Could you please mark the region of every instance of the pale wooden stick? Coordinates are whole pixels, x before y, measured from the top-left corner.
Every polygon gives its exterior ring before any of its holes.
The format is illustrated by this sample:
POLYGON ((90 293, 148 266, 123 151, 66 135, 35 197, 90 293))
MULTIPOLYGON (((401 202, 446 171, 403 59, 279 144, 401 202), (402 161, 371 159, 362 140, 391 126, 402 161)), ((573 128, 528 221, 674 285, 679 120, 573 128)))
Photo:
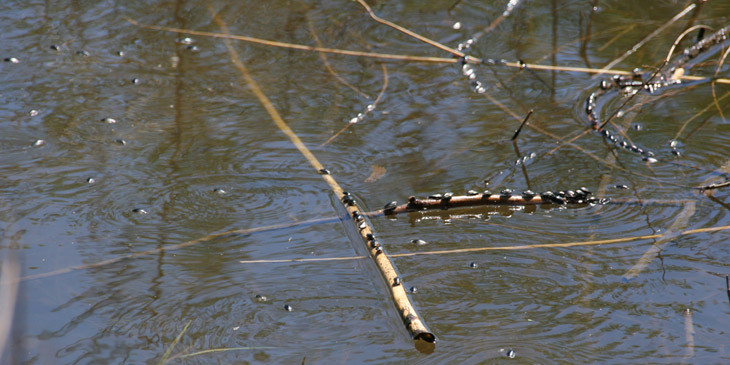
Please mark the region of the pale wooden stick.
MULTIPOLYGON (((367 242, 367 236, 373 234, 373 229, 369 222, 363 221, 358 228, 364 243, 371 255, 387 284, 392 298, 405 325, 414 339, 433 344, 436 340, 434 335, 428 330, 409 299, 392 262, 380 247, 370 247, 367 242)), ((233 47, 230 39, 225 39, 224 42, 228 50, 231 60, 240 73, 243 79, 270 116, 275 125, 285 134, 317 172, 323 171, 324 167, 283 119, 277 110, 255 81, 233 47)), ((337 196, 342 196, 343 190, 330 173, 320 175, 330 187, 337 196)), ((229 34, 227 26, 217 14, 213 16, 224 34, 229 34)), ((357 206, 345 204, 345 208, 352 217, 357 210, 357 206)))
POLYGON ((210 37, 226 39, 232 39, 269 46, 276 47, 328 53, 343 55, 376 58, 394 60, 418 62, 441 63, 456 63, 461 61, 454 58, 428 57, 378 53, 344 50, 340 49, 324 48, 261 39, 252 37, 191 30, 185 29, 144 24, 127 17, 126 20, 136 26, 149 29, 210 37))

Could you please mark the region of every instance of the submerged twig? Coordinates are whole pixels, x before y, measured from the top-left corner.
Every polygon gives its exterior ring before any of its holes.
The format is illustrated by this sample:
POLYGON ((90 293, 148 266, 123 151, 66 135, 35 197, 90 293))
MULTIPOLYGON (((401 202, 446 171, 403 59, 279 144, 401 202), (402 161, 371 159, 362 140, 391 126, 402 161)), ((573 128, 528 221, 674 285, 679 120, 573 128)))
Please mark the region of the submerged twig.
POLYGON ((689 123, 690 123, 715 105, 715 103, 725 99, 730 96, 730 91, 728 91, 719 98, 715 100, 706 106, 701 110, 697 112, 691 117, 684 122, 681 127, 675 135, 673 140, 677 140, 689 123))
POLYGON ((662 236, 661 239, 657 240, 642 256, 634 266, 623 275, 624 280, 630 280, 636 277, 642 271, 643 271, 662 249, 664 245, 683 233, 679 230, 687 225, 690 218, 695 214, 696 204, 694 201, 689 201, 671 225, 662 236))
POLYGON ((164 364, 169 361, 168 360, 174 348, 181 339, 184 334, 192 322, 193 321, 188 321, 185 325, 182 330, 169 346, 169 347, 163 355, 158 364, 164 364))
MULTIPOLYGON (((370 97, 359 89, 337 74, 331 66, 325 52, 320 52, 319 54, 322 61, 325 67, 330 74, 338 81, 360 95, 366 99, 370 99, 370 97)), ((311 20, 307 16, 307 24, 311 35, 317 45, 318 48, 324 48, 321 41, 315 30, 311 20)))
POLYGON ((684 16, 697 6, 694 2, 688 6, 682 11, 676 15, 667 22, 661 26, 656 29, 647 36, 640 41, 629 50, 614 60, 610 62, 601 69, 605 71, 612 68, 612 67, 620 62, 627 57, 635 52, 647 42, 654 37, 660 33, 665 29, 684 16))
MULTIPOLYGON (((413 339, 419 341, 424 341, 432 346, 436 341, 435 337, 425 326, 407 295, 393 264, 380 246, 376 246, 366 243, 366 247, 387 284, 394 283, 393 285, 388 285, 389 292, 402 319, 413 339)), ((323 166, 283 119, 277 110, 255 81, 233 47, 229 39, 224 39, 225 44, 232 62, 239 71, 243 79, 267 112, 276 126, 285 134, 317 172, 326 171, 323 166)), ((373 229, 369 222, 355 219, 361 236, 365 241, 373 235, 373 229)), ((344 191, 333 177, 328 173, 321 173, 320 175, 330 187, 337 196, 343 195, 344 191)), ((214 19, 225 35, 229 33, 227 25, 216 13, 214 19)), ((358 217, 357 210, 354 204, 350 204, 343 201, 345 208, 353 218, 358 217)))
MULTIPOLYGON (((715 105, 724 123, 726 123, 725 117, 716 95, 716 88, 715 86, 716 82, 714 79, 711 84, 712 94, 715 105)), ((715 79, 720 71, 727 57, 730 52, 730 48, 728 48, 723 54, 718 65, 714 74, 715 79)))
POLYGON ((511 14, 515 7, 519 5, 520 0, 509 0, 505 8, 505 9, 499 17, 493 21, 486 27, 479 32, 478 32, 470 39, 474 41, 472 42, 477 42, 480 38, 492 31, 494 29, 505 19, 511 14))
POLYGON ((389 78, 387 68, 384 64, 381 64, 383 75, 383 85, 375 101, 367 106, 365 112, 359 114, 351 119, 345 126, 332 136, 320 145, 319 147, 323 147, 331 142, 337 137, 347 130, 350 126, 355 124, 361 121, 371 112, 376 108, 384 95, 389 83, 389 78))

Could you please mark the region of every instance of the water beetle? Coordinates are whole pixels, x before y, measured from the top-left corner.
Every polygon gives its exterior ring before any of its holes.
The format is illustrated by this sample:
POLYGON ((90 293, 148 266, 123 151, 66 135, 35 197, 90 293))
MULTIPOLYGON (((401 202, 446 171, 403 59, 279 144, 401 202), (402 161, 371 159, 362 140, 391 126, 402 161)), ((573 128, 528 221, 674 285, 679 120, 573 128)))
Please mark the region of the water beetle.
POLYGON ((467 192, 467 196, 474 196, 480 194, 477 191, 473 190, 468 190, 467 192))
POLYGON ((413 294, 417 293, 417 289, 414 285, 413 287, 409 287, 411 288, 409 289, 411 293, 415 293, 413 294))
POLYGON ((371 233, 367 233, 366 236, 367 239, 370 240, 374 240, 374 235, 371 233))
POLYGON ((399 277, 395 277, 397 278, 394 278, 393 282, 393 286, 399 286, 401 283, 401 279, 399 277))
POLYGON ((413 239, 412 238, 411 243, 421 246, 419 245, 426 245, 427 243, 426 241, 419 239, 413 239))
POLYGON ((443 194, 443 198, 441 199, 446 200, 448 200, 452 198, 453 197, 453 193, 452 192, 448 192, 443 194))
POLYGON ((430 199, 439 199, 439 200, 443 198, 443 196, 442 195, 437 193, 438 194, 432 194, 427 197, 430 199))
POLYGON ((500 198, 507 199, 509 199, 512 195, 513 191, 510 189, 505 189, 500 192, 500 198))
POLYGON ((475 262, 471 262, 469 266, 470 266, 470 268, 474 269, 478 268, 478 264, 475 262))
POLYGON ((383 211, 384 210, 386 211, 390 211, 394 210, 397 206, 397 202, 396 201, 392 201, 384 205, 383 211))
POLYGON ((321 174, 325 175, 329 175, 330 173, 331 172, 327 169, 323 168, 318 171, 321 174))
POLYGON ((529 201, 536 195, 533 191, 529 190, 527 190, 522 192, 522 198, 527 201, 529 201))
POLYGON ((293 309, 290 305, 286 304, 285 303, 284 308, 285 310, 289 312, 291 312, 293 309))

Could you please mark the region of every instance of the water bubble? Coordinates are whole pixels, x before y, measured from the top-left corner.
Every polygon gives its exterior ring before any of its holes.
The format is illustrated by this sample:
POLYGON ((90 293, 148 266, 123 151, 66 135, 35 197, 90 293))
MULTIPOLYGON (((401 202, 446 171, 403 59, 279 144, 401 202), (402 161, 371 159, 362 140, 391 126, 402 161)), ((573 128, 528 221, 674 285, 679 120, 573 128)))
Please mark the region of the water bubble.
POLYGON ((452 27, 454 30, 458 30, 461 29, 462 25, 461 23, 457 21, 457 22, 452 25, 452 27))
POLYGON ((29 111, 29 116, 33 117, 38 115, 39 113, 39 111, 34 109, 29 111))
POLYGON ((364 114, 362 113, 358 113, 357 115, 357 119, 360 121, 364 120, 364 114))
POLYGON ((648 163, 654 163, 658 162, 658 160, 652 157, 644 157, 646 158, 642 159, 648 163))
POLYGON ((371 104, 368 104, 366 108, 368 112, 370 112, 374 110, 375 108, 375 106, 371 104))
POLYGON ((43 146, 45 143, 45 141, 41 139, 38 139, 32 143, 32 146, 39 147, 39 146, 43 146))
POLYGON ((676 148, 677 146, 677 141, 675 140, 670 140, 669 142, 669 146, 672 148, 676 148))
POLYGON ((183 44, 188 44, 188 45, 193 43, 194 41, 193 39, 189 37, 185 37, 185 38, 178 39, 178 43, 183 44))
POLYGON ((486 92, 486 89, 482 86, 478 86, 475 90, 476 93, 482 94, 486 92))
POLYGON ((115 119, 111 118, 102 118, 101 121, 108 124, 115 124, 118 122, 115 119))
POLYGON ((348 123, 350 124, 354 124, 358 122, 359 121, 357 117, 353 117, 348 123))
POLYGON ((616 117, 619 118, 621 118, 624 114, 624 112, 623 111, 619 111, 616 113, 616 117))

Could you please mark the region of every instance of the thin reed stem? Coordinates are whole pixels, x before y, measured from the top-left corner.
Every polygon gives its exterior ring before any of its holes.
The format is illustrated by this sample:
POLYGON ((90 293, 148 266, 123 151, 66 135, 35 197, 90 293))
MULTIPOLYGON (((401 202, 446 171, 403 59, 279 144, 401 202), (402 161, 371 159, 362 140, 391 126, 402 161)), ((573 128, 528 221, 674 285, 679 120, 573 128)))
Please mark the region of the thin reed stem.
POLYGON ((127 17, 126 20, 136 26, 143 28, 163 31, 194 35, 225 39, 231 39, 274 47, 320 52, 351 56, 415 62, 440 63, 457 63, 461 61, 454 58, 428 57, 379 53, 355 51, 338 49, 326 48, 274 41, 251 37, 210 32, 190 30, 186 29, 144 24, 127 17))
MULTIPOLYGON (((232 62, 239 72, 244 81, 265 109, 276 126, 285 134, 317 172, 323 171, 324 167, 283 119, 268 97, 263 92, 242 61, 234 48, 230 39, 224 39, 225 44, 232 62)), ((421 340, 431 344, 435 343, 435 337, 425 326, 407 295, 403 285, 388 285, 389 292, 400 315, 414 340, 421 340)), ((366 240, 368 234, 373 235, 373 229, 368 221, 363 221, 358 227, 362 239, 370 253, 386 283, 394 283, 396 279, 400 282, 395 268, 392 262, 379 246, 370 248, 366 240)), ((331 174, 319 174, 337 196, 343 196, 343 190, 331 174)), ((224 34, 229 34, 228 25, 215 13, 213 18, 224 34)), ((350 216, 355 216, 357 209, 354 205, 344 205, 350 216)))

